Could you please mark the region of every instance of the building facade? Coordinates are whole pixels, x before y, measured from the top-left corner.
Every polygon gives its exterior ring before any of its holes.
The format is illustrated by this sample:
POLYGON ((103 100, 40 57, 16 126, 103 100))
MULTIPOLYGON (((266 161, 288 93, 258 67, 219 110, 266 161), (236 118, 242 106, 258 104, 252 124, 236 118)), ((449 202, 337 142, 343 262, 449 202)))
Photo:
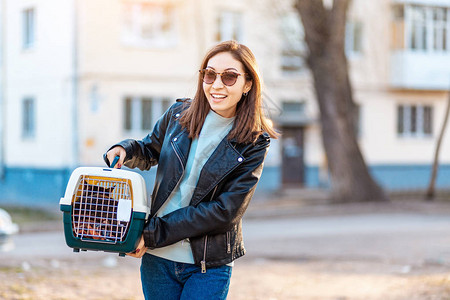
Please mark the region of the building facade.
MULTIPOLYGON (((149 132, 158 118, 177 98, 194 96, 200 62, 207 49, 219 41, 234 39, 249 46, 257 57, 265 83, 264 95, 268 113, 283 134, 281 139, 273 140, 258 191, 272 191, 286 186, 327 187, 326 157, 322 149, 317 107, 311 78, 303 58, 307 50, 301 38, 303 34, 301 23, 289 0, 238 1, 198 0, 73 0, 69 1, 3 0, 1 4, 1 30, 0 163, 0 201, 20 201, 56 203, 63 194, 68 177, 76 166, 103 166, 102 155, 110 145, 125 138, 141 138, 149 132)), ((354 0, 348 14, 346 45, 354 96, 359 108, 359 123, 358 136, 363 154, 376 179, 388 189, 425 187, 427 183, 436 140, 443 120, 450 80, 450 0, 392 0, 374 1, 354 0)), ((445 174, 450 172, 450 132, 446 132, 441 150, 441 167, 438 182, 440 186, 450 186, 445 174)), ((144 173, 150 191, 155 172, 144 173)))
MULTIPOLYGON (((360 41, 353 44, 354 49, 350 55, 351 71, 355 99, 360 107, 360 144, 366 159, 377 179, 387 188, 425 188, 428 183, 437 139, 442 125, 450 87, 450 54, 449 35, 450 23, 449 16, 450 1, 428 1, 405 0, 401 1, 379 1, 375 2, 355 1, 349 16, 349 24, 354 24, 353 31, 354 35, 360 33, 360 41)), ((440 153, 441 166, 438 183, 441 187, 448 186, 448 170, 450 159, 450 136, 447 130, 440 153)))

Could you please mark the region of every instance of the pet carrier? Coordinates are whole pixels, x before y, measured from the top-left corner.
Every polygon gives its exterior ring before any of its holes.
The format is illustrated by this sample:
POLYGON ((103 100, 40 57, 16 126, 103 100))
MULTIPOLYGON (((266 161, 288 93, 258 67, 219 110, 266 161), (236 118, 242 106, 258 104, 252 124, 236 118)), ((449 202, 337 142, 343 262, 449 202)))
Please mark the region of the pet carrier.
POLYGON ((149 210, 147 205, 145 181, 140 174, 130 171, 116 169, 95 167, 81 167, 74 170, 69 180, 64 197, 60 201, 60 208, 63 213, 64 232, 67 245, 77 252, 81 250, 91 250, 115 252, 122 256, 135 250, 142 232, 144 224, 148 216, 149 210))

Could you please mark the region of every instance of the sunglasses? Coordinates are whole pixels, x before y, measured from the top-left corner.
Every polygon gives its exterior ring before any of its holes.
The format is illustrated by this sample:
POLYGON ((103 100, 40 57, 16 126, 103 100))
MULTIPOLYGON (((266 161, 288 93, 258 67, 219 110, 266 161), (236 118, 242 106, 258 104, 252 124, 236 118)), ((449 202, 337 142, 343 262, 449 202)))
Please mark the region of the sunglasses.
POLYGON ((209 69, 198 70, 201 74, 203 82, 207 84, 211 84, 215 82, 217 75, 220 75, 221 80, 224 85, 229 86, 233 86, 236 82, 239 76, 246 74, 247 73, 239 73, 231 71, 225 71, 221 73, 218 73, 213 70, 209 69))

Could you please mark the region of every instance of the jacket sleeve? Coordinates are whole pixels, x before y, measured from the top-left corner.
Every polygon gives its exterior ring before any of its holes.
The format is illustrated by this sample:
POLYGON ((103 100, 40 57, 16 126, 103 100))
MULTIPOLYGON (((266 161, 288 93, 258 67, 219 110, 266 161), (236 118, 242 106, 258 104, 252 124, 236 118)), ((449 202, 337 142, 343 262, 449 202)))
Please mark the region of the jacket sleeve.
POLYGON ((240 221, 252 197, 262 172, 263 167, 263 163, 267 153, 270 141, 268 136, 258 139, 257 143, 244 154, 245 159, 243 163, 227 176, 224 183, 220 188, 221 192, 210 201, 201 202, 196 206, 188 206, 172 212, 162 217, 157 217, 151 218, 145 227, 143 233, 146 246, 150 248, 157 248, 169 245, 184 239, 220 232, 225 232, 240 221))
MULTIPOLYGON (((170 109, 166 111, 162 117, 158 120, 153 129, 154 130, 142 140, 126 139, 112 146, 109 150, 117 146, 122 146, 126 151, 126 155, 124 165, 130 168, 138 168, 141 170, 148 170, 153 166, 158 164, 160 152, 164 141, 165 133, 171 117, 173 113, 174 107, 179 105, 178 103, 173 105, 170 109)), ((106 159, 106 155, 103 155, 108 166, 110 165, 109 161, 106 159)))

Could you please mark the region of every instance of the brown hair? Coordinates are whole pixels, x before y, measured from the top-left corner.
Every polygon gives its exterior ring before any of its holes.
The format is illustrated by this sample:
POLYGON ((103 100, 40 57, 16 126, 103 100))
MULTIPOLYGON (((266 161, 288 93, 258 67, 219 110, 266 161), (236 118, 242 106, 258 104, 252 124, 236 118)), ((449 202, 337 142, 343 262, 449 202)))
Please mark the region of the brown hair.
MULTIPOLYGON (((206 69, 209 59, 218 54, 224 52, 228 52, 237 60, 241 62, 244 67, 246 75, 246 80, 252 81, 252 86, 247 96, 242 96, 237 105, 234 125, 228 136, 228 139, 235 139, 240 143, 245 143, 254 142, 261 133, 266 132, 273 138, 277 138, 278 134, 273 128, 271 123, 264 114, 262 106, 262 84, 255 57, 249 48, 234 41, 227 41, 218 44, 207 53, 202 62, 200 69, 206 69)), ((189 133, 189 138, 195 138, 199 136, 202 126, 207 115, 210 110, 210 106, 203 89, 203 83, 201 74, 199 74, 196 94, 189 108, 185 111, 180 119, 180 123, 189 133)))

